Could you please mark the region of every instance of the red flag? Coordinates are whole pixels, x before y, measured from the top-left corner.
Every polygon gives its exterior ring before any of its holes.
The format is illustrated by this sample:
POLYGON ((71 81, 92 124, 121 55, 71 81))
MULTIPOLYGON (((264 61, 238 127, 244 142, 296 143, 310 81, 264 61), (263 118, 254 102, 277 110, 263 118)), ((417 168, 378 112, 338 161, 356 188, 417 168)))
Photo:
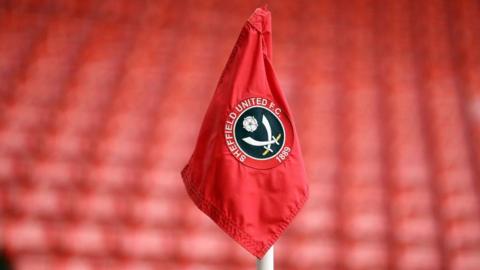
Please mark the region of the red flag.
POLYGON ((269 10, 258 8, 244 25, 219 82, 213 98, 205 116, 195 148, 189 162, 181 173, 188 193, 198 207, 229 235, 256 257, 261 258, 280 236, 304 204, 308 196, 308 190, 305 171, 299 143, 288 105, 276 79, 272 66, 271 35, 271 16, 269 10))

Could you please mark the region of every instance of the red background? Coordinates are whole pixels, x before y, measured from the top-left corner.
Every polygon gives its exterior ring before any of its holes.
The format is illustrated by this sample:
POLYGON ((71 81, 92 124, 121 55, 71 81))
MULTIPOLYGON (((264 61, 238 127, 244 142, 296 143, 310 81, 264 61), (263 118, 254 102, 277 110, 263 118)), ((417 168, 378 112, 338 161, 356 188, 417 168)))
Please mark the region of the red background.
MULTIPOLYGON (((254 269, 254 258, 231 240, 194 206, 187 196, 180 178, 180 171, 191 153, 202 118, 219 77, 241 27, 253 10, 264 3, 260 1, 143 1, 121 0, 96 1, 26 0, 13 1, 0 0, 0 246, 5 249, 17 269, 235 269, 254 269)), ((476 1, 307 0, 269 3, 273 18, 273 57, 278 77, 292 109, 302 145, 310 181, 311 199, 276 246, 277 269, 445 269, 478 270, 480 265, 480 3, 476 1)))

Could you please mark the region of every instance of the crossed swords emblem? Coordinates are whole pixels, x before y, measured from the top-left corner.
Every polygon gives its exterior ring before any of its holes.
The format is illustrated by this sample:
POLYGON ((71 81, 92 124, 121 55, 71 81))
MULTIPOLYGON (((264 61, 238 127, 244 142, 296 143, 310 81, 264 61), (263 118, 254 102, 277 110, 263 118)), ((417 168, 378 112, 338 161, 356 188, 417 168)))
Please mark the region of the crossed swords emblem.
POLYGON ((272 132, 270 124, 268 120, 265 116, 266 115, 262 115, 262 123, 264 126, 267 132, 267 137, 268 137, 266 141, 260 141, 256 140, 251 137, 248 137, 241 139, 245 142, 250 145, 255 146, 262 146, 266 150, 261 154, 264 156, 269 152, 273 153, 273 150, 271 149, 271 145, 275 143, 276 145, 280 145, 278 141, 281 137, 281 133, 278 134, 277 137, 272 136, 272 132))

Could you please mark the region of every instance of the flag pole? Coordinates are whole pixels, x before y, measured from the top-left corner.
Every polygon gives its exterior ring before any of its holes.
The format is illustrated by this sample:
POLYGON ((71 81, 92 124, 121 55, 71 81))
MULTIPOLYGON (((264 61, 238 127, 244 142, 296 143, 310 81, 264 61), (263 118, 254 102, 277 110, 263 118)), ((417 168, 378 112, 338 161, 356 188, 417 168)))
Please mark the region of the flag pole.
POLYGON ((264 256, 263 258, 259 260, 257 259, 256 265, 256 269, 259 270, 274 270, 274 246, 271 246, 271 247, 264 256))

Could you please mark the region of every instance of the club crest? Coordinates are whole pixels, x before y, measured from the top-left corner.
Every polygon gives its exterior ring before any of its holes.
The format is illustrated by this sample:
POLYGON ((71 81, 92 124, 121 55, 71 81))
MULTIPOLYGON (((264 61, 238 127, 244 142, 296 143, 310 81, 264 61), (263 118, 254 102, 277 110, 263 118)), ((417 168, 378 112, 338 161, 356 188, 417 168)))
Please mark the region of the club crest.
POLYGON ((281 108, 270 100, 264 98, 252 97, 239 102, 229 114, 226 121, 224 131, 227 147, 231 154, 242 163, 251 167, 262 169, 266 169, 274 167, 280 164, 286 160, 291 150, 293 139, 293 135, 291 123, 281 108))

